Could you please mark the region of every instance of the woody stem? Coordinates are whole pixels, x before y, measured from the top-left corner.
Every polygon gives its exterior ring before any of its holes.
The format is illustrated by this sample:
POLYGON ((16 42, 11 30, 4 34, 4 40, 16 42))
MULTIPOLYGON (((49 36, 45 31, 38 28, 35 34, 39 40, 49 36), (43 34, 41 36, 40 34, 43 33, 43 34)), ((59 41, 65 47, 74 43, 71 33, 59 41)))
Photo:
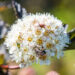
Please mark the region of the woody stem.
POLYGON ((4 69, 19 69, 21 68, 17 65, 0 65, 1 68, 4 69))

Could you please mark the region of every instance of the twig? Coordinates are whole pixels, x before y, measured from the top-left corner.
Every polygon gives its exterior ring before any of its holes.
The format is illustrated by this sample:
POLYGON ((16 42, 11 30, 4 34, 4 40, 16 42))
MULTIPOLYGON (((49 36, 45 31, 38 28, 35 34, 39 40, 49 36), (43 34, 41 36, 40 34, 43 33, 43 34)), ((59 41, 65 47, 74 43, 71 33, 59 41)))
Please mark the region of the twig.
POLYGON ((17 65, 0 65, 1 68, 4 69, 19 69, 21 68, 17 65))
POLYGON ((16 16, 16 18, 18 18, 15 6, 15 0, 11 0, 12 2, 12 6, 16 16))

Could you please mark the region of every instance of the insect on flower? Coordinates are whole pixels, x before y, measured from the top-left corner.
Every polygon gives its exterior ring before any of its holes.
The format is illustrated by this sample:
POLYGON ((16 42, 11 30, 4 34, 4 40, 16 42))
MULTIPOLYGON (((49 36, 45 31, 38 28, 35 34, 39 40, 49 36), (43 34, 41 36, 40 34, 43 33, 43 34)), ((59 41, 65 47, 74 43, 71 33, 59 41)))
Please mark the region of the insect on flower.
POLYGON ((61 57, 63 52, 64 47, 68 47, 69 41, 69 37, 67 33, 66 34, 66 29, 64 29, 63 24, 63 23, 52 15, 48 14, 49 13, 43 14, 38 13, 36 14, 30 14, 24 17, 24 19, 23 17, 21 21, 20 19, 16 22, 17 23, 13 25, 11 29, 8 33, 5 41, 5 45, 8 47, 10 55, 11 54, 13 55, 11 56, 13 59, 14 60, 18 63, 19 63, 20 67, 24 67, 30 65, 35 62, 38 63, 42 64, 46 64, 46 65, 50 64, 50 59, 52 54, 52 56, 57 56, 57 58, 61 57), (12 44, 16 43, 15 44, 15 45, 12 44))

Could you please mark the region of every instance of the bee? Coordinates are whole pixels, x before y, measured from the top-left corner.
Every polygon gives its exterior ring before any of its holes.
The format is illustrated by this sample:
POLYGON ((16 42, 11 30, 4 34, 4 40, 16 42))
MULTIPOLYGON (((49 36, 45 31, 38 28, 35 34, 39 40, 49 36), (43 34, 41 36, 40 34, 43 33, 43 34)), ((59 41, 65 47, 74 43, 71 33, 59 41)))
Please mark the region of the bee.
POLYGON ((46 51, 44 49, 43 51, 36 49, 35 51, 37 55, 41 55, 42 56, 46 54, 46 51))

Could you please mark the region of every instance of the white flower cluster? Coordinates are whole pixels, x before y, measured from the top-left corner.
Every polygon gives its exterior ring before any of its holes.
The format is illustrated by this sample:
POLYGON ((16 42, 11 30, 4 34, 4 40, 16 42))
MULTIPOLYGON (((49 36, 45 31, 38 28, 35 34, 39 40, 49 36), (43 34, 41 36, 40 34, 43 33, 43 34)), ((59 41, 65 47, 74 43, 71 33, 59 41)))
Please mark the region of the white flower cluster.
POLYGON ((58 57, 56 58, 61 58, 59 57, 63 56, 63 48, 68 46, 66 45, 69 44, 69 38, 65 30, 61 21, 54 17, 54 16, 47 13, 48 14, 44 14, 36 13, 38 14, 33 15, 35 14, 31 14, 26 16, 22 19, 20 21, 20 19, 14 24, 13 25, 11 28, 11 31, 9 31, 5 42, 6 45, 9 50, 9 52, 11 55, 12 59, 16 61, 18 63, 19 63, 21 67, 30 65, 34 62, 42 64, 48 64, 46 65, 50 64, 50 58, 54 56, 58 57))

